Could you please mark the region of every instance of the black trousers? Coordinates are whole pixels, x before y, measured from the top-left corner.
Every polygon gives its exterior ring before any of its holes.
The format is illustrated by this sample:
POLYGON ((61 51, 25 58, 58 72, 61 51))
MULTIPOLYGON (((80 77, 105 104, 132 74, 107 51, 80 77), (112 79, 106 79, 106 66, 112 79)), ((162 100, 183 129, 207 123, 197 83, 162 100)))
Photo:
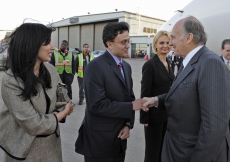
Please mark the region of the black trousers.
POLYGON ((79 100, 82 101, 84 100, 85 96, 84 89, 84 85, 83 78, 77 77, 78 81, 79 89, 79 100))
POLYGON ((166 131, 167 125, 167 121, 163 123, 151 124, 150 124, 146 127, 144 127, 145 135, 145 157, 144 162, 161 162, 161 155, 163 143, 164 137, 166 131))
POLYGON ((61 74, 59 75, 63 83, 67 85, 68 87, 68 95, 71 100, 72 98, 72 89, 71 85, 73 81, 74 77, 74 75, 73 74, 69 74, 64 71, 63 74, 61 74))
POLYGON ((125 152, 118 155, 118 156, 114 158, 102 159, 96 159, 85 156, 84 155, 85 162, 124 162, 125 160, 125 152))

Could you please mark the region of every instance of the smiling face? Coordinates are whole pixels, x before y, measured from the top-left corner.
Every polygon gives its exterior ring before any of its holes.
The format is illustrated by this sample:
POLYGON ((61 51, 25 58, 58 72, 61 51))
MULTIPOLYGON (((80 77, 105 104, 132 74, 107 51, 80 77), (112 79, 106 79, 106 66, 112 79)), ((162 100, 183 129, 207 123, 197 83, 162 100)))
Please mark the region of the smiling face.
POLYGON ((130 47, 130 45, 129 40, 130 42, 129 32, 124 30, 122 34, 118 34, 113 41, 113 42, 108 41, 107 44, 109 51, 114 55, 120 59, 120 58, 125 57, 128 55, 128 50, 130 47))
POLYGON ((61 47, 60 46, 61 50, 65 51, 63 50, 67 49, 68 45, 66 42, 62 42, 61 47))
POLYGON ((164 35, 162 35, 162 37, 161 35, 155 44, 155 48, 157 52, 158 55, 167 55, 171 49, 171 46, 169 46, 169 42, 170 40, 168 36, 164 35))
POLYGON ((55 48, 55 47, 52 43, 51 41, 48 45, 42 45, 39 50, 38 53, 37 57, 37 61, 42 62, 46 62, 50 61, 53 51, 55 48))
POLYGON ((90 50, 89 45, 84 45, 83 48, 84 53, 89 53, 90 50))

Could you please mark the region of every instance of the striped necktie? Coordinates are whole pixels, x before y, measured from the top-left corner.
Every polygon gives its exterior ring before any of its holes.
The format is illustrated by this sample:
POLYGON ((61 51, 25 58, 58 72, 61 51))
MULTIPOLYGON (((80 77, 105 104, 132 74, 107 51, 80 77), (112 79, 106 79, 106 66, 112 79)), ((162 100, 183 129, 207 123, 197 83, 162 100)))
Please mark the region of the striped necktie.
POLYGON ((122 75, 122 76, 124 80, 124 76, 122 68, 123 64, 122 66, 122 62, 119 62, 118 66, 122 75))
POLYGON ((228 61, 226 65, 227 65, 227 66, 230 71, 230 62, 228 61))

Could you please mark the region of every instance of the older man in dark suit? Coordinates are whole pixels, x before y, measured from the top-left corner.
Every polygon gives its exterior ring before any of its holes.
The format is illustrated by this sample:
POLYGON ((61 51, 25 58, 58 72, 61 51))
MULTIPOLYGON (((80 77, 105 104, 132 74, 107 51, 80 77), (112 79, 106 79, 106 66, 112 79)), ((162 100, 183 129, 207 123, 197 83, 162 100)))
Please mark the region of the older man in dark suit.
POLYGON ((129 64, 121 58, 126 56, 130 47, 129 26, 126 22, 113 22, 115 23, 110 23, 105 26, 103 32, 103 43, 107 49, 105 53, 92 61, 86 68, 84 81, 86 98, 86 108, 85 117, 82 125, 79 130, 79 135, 75 145, 77 153, 83 154, 85 158, 85 162, 124 162, 127 143, 127 139, 129 136, 129 129, 133 127, 134 119, 134 110, 141 110, 143 103, 143 99, 136 100, 133 91, 133 82, 131 76, 131 68, 129 64))
POLYGON ((229 72, 226 66, 221 61, 216 54, 209 50, 205 47, 206 37, 202 24, 194 17, 190 16, 179 21, 174 26, 171 34, 172 36, 170 43, 174 48, 176 53, 181 55, 184 59, 178 74, 168 93, 160 96, 150 98, 146 98, 147 103, 143 104, 151 106, 159 104, 164 104, 168 113, 168 125, 164 141, 162 156, 162 162, 227 162, 229 159, 229 153, 228 149, 230 136, 229 131, 230 107, 230 85, 229 87, 230 79, 229 72))

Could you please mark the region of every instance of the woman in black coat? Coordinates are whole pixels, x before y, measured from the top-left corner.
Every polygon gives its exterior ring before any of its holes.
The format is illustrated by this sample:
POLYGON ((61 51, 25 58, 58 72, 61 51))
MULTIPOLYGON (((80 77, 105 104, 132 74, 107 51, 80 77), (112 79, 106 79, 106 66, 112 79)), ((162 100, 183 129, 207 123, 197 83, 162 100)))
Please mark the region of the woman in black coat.
MULTIPOLYGON (((153 50, 156 54, 149 60, 144 64, 142 70, 141 93, 141 98, 146 97, 150 97, 160 95, 168 92, 173 81, 174 77, 173 71, 170 64, 169 60, 167 59, 167 55, 171 49, 169 45, 170 38, 170 34, 166 31, 159 31, 155 36, 153 42, 153 50)), ((145 158, 144 162, 161 162, 161 153, 163 141, 167 125, 167 120, 168 116, 166 110, 159 109, 155 108, 151 108, 148 112, 140 111, 140 123, 144 124, 145 140, 145 158)))

